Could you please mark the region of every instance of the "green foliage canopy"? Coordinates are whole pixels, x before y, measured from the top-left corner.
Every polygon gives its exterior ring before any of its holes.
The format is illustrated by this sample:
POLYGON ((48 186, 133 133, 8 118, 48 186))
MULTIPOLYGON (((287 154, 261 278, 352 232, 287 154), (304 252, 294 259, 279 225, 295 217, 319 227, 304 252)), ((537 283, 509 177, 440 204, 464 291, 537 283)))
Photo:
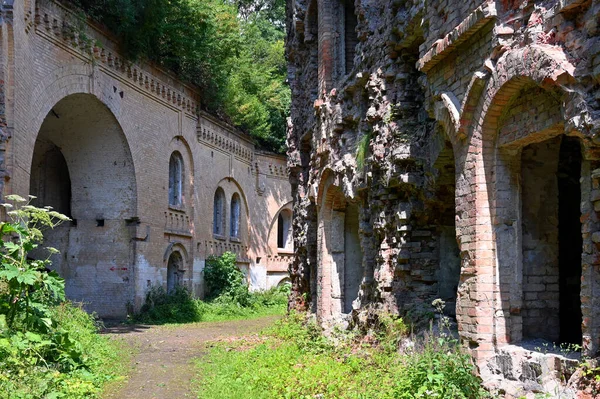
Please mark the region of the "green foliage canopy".
POLYGON ((150 61, 174 72, 181 78, 198 86, 201 91, 203 105, 210 111, 215 112, 251 134, 263 148, 278 152, 285 151, 286 117, 289 111, 291 93, 286 81, 286 69, 284 53, 285 9, 284 0, 68 0, 80 7, 88 16, 104 25, 118 37, 124 54, 132 60, 142 59, 150 61))

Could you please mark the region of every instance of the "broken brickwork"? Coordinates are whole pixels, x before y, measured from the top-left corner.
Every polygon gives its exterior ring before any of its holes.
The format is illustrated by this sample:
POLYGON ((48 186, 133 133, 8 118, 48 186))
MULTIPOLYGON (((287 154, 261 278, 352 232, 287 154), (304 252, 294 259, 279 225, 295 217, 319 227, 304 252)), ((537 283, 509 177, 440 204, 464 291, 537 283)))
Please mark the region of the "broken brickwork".
POLYGON ((313 310, 324 326, 339 322, 366 323, 373 310, 416 315, 429 310, 433 298, 445 298, 448 314, 456 314, 461 340, 477 361, 482 374, 505 376, 506 365, 498 355, 503 348, 536 339, 583 344, 583 354, 595 357, 600 349, 600 255, 598 251, 600 195, 600 2, 588 0, 523 1, 287 0, 289 76, 293 93, 288 159, 294 204, 294 234, 296 257, 292 266, 292 306, 313 310), (358 216, 358 239, 340 239, 346 235, 348 212, 358 216), (346 270, 359 270, 363 275, 356 294, 347 286, 346 270), (360 242, 360 265, 351 264, 357 256, 345 256, 347 243, 360 242))

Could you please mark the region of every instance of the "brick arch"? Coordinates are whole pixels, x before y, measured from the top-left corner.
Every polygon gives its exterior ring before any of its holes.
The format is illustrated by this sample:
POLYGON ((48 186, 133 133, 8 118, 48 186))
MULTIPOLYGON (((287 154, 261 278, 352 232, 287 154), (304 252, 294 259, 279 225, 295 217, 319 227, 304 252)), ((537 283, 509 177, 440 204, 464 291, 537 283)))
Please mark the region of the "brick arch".
POLYGON ((333 325, 348 315, 354 307, 354 302, 360 299, 360 287, 364 279, 364 256, 360 240, 360 208, 356 201, 345 194, 339 181, 331 171, 327 171, 322 177, 319 189, 317 242, 319 247, 317 265, 317 317, 325 324, 333 325))
POLYGON ((546 89, 553 90, 574 81, 573 74, 575 67, 568 61, 564 52, 554 47, 546 46, 532 45, 505 53, 498 61, 492 74, 485 88, 485 98, 480 114, 481 126, 475 126, 475 131, 480 130, 481 137, 484 145, 490 140, 494 140, 499 118, 502 111, 509 103, 512 97, 517 94, 522 87, 528 83, 533 82, 546 89))
MULTIPOLYGON (((343 189, 342 178, 339 174, 336 174, 331 168, 325 168, 321 174, 318 187, 317 194, 315 201, 318 207, 323 205, 327 195, 332 195, 328 193, 333 185, 340 192, 343 197, 347 196, 343 189)), ((350 194, 349 199, 353 199, 350 194)))
POLYGON ((164 266, 166 267, 169 259, 172 253, 177 252, 181 255, 183 262, 183 266, 186 271, 191 270, 191 259, 189 255, 188 256, 188 251, 184 243, 179 241, 175 241, 168 244, 168 245, 164 253, 163 258, 164 266))
MULTIPOLYGON (((518 183, 512 169, 516 167, 508 155, 498 148, 497 136, 502 113, 523 87, 532 83, 550 92, 558 91, 566 102, 578 100, 568 94, 564 87, 573 85, 574 67, 560 49, 550 46, 533 45, 509 51, 501 56, 484 85, 481 96, 474 96, 472 100, 466 99, 473 114, 472 120, 462 120, 463 128, 469 132, 469 150, 464 167, 469 173, 468 185, 471 211, 462 223, 464 231, 461 238, 462 242, 470 243, 468 251, 463 251, 462 290, 459 294, 461 313, 458 319, 463 337, 471 343, 476 359, 481 360, 491 357, 496 347, 515 340, 510 326, 519 320, 518 307, 512 307, 514 292, 500 294, 500 276, 510 269, 518 276, 518 266, 499 264, 499 254, 504 253, 510 242, 517 228, 513 226, 514 216, 509 205, 499 205, 498 192, 502 192, 503 201, 513 201, 512 194, 502 190, 518 183)), ((570 116, 562 114, 565 121, 570 116)))
POLYGON ((238 192, 242 200, 243 205, 246 212, 246 217, 248 220, 249 216, 249 210, 248 201, 242 187, 237 180, 231 177, 227 177, 222 179, 221 179, 217 185, 217 187, 222 187, 227 183, 231 183, 237 188, 237 192, 238 192))
POLYGON ((316 200, 315 198, 315 203, 319 206, 321 206, 324 193, 327 186, 331 184, 334 174, 332 170, 328 168, 322 171, 319 181, 316 200))
MULTIPOLYGON (((34 89, 30 98, 29 109, 29 113, 32 117, 29 121, 28 131, 33 133, 38 131, 47 115, 55 104, 68 95, 82 93, 94 95, 108 107, 118 120, 119 118, 119 113, 115 106, 108 101, 105 101, 96 94, 94 87, 99 83, 94 81, 94 70, 93 66, 86 64, 76 64, 72 65, 68 65, 57 68, 47 75, 34 89)), ((103 76, 101 73, 96 75, 103 76)))
MULTIPOLYGON (((120 108, 118 102, 97 88, 107 86, 112 88, 112 83, 108 82, 110 78, 101 73, 94 73, 94 67, 87 64, 75 64, 59 67, 54 70, 36 86, 31 95, 28 110, 31 117, 26 120, 27 125, 26 130, 28 134, 19 148, 14 151, 28 154, 22 158, 25 162, 24 166, 25 170, 29 170, 37 137, 39 132, 46 117, 53 107, 63 99, 74 94, 87 94, 99 101, 108 109, 120 127, 125 139, 127 150, 132 158, 135 181, 139 180, 137 164, 131 145, 131 141, 123 127, 120 108), (106 82, 98 82, 104 78, 106 82)), ((139 198, 140 194, 135 186, 136 198, 139 198)))
POLYGON ((170 157, 176 153, 181 157, 183 164, 182 176, 184 180, 182 196, 183 201, 182 206, 184 210, 188 209, 193 206, 195 174, 194 159, 191 149, 186 139, 180 135, 175 135, 171 140, 169 144, 169 152, 166 156, 170 157))
POLYGON ((336 268, 331 249, 332 243, 331 236, 333 229, 333 216, 335 207, 339 208, 341 204, 345 204, 345 199, 339 186, 335 184, 334 176, 331 170, 327 170, 323 173, 319 187, 318 203, 318 231, 317 235, 318 245, 317 276, 317 316, 321 321, 326 323, 342 312, 342 302, 333 298, 339 294, 340 288, 338 283, 336 290, 334 283, 335 278, 333 275, 336 268))
MULTIPOLYGON (((185 162, 187 163, 186 168, 189 169, 189 173, 193 183, 194 167, 194 161, 191 148, 187 140, 181 135, 175 135, 172 139, 169 145, 171 150, 180 152, 183 157, 185 162)), ((188 171, 185 172, 188 173, 188 171)))
POLYGON ((182 242, 176 241, 169 244, 165 252, 163 259, 164 264, 163 266, 166 273, 165 281, 168 292, 178 286, 187 287, 185 288, 190 289, 192 280, 191 272, 192 270, 190 257, 185 246, 182 242), (173 270, 170 268, 171 258, 173 256, 178 256, 181 260, 180 268, 173 270))
POLYGON ((268 231, 269 231, 268 238, 269 248, 277 248, 277 224, 278 218, 280 214, 285 211, 290 212, 293 220, 293 201, 289 201, 280 207, 271 218, 268 231))

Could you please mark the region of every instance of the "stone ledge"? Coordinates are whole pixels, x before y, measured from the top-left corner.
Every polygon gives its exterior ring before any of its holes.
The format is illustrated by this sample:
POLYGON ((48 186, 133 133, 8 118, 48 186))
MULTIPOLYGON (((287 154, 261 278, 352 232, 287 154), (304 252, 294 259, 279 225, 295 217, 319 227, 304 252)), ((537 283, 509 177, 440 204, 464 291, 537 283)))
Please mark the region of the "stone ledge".
MULTIPOLYGON (((478 7, 457 26, 442 39, 437 40, 432 46, 417 62, 416 68, 425 73, 430 70, 449 54, 452 50, 465 41, 489 22, 497 16, 495 5, 490 2, 486 2, 478 7)), ((422 54, 426 48, 420 48, 422 54)))

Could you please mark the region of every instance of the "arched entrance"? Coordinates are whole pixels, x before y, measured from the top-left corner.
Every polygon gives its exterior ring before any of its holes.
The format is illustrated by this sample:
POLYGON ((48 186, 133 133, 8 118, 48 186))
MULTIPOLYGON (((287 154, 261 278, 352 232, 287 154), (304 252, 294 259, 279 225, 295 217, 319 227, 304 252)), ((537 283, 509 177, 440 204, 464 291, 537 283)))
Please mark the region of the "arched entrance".
POLYGON ((118 122, 108 108, 95 97, 88 94, 72 94, 60 100, 47 115, 39 131, 33 153, 30 182, 30 194, 36 196, 35 204, 41 206, 49 205, 71 217, 73 221, 45 233, 46 244, 58 249, 62 252, 52 258, 52 267, 66 280, 66 293, 70 299, 83 302, 88 310, 97 312, 101 317, 118 317, 126 314, 126 305, 133 300, 134 285, 132 268, 134 253, 127 221, 136 216, 136 185, 132 157, 124 134, 118 122))
POLYGON ((170 294, 174 292, 181 284, 184 271, 183 262, 183 258, 179 252, 172 252, 169 257, 167 267, 167 292, 170 294))
POLYGON ((341 190, 332 184, 326 184, 322 197, 322 204, 319 210, 319 221, 318 231, 319 255, 317 275, 319 281, 317 290, 317 315, 323 321, 340 319, 343 315, 351 313, 354 301, 358 299, 361 284, 364 276, 363 255, 359 233, 359 209, 358 204, 346 200, 341 190))

